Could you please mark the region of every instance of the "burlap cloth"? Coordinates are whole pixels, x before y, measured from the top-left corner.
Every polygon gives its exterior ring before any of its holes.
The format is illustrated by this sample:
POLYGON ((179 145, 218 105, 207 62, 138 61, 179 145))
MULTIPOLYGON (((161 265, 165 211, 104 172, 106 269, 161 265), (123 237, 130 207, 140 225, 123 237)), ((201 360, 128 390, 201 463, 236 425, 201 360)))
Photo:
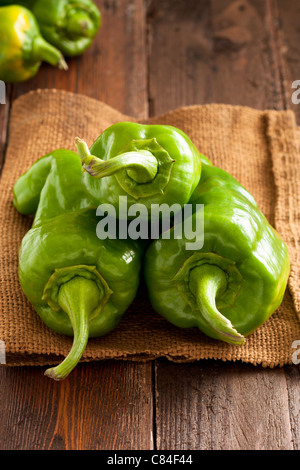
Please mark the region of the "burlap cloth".
MULTIPOLYGON (((300 339, 299 305, 300 301, 298 280, 299 276, 299 154, 300 135, 293 112, 261 111, 243 107, 212 104, 179 108, 164 115, 149 119, 148 123, 170 124, 185 131, 200 150, 210 158, 213 163, 231 173, 254 195, 260 208, 288 245, 291 259, 291 272, 288 288, 282 305, 268 321, 248 338, 244 346, 238 347, 209 339, 196 329, 183 330, 172 326, 154 312, 151 308, 142 283, 138 296, 117 328, 106 337, 90 340, 83 357, 83 361, 110 359, 147 360, 163 357, 173 361, 185 362, 211 358, 232 361, 241 361, 267 367, 281 366, 292 363, 293 342, 300 339)), ((105 128, 116 122, 125 120, 136 121, 133 117, 124 115, 101 102, 84 96, 56 90, 39 90, 22 96, 13 103, 9 128, 9 139, 5 162, 0 181, 0 258, 1 262, 0 281, 0 340, 5 342, 7 365, 43 365, 57 363, 68 353, 73 339, 55 333, 44 325, 25 298, 18 283, 18 251, 22 237, 30 227, 32 220, 17 213, 12 204, 12 188, 15 181, 37 158, 54 149, 63 147, 74 150, 74 136, 81 136, 90 145, 105 128)))

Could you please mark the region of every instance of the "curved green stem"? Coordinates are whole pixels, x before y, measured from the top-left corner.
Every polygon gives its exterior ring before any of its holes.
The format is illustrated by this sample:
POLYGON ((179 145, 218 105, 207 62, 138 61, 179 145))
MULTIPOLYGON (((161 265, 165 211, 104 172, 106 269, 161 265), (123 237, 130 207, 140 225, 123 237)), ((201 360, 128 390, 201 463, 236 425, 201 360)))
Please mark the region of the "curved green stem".
POLYGON ((82 163, 83 169, 89 173, 92 177, 100 178, 118 173, 118 172, 126 170, 129 177, 136 182, 141 184, 153 181, 158 171, 158 162, 154 155, 150 152, 146 150, 132 151, 126 152, 108 160, 103 160, 95 156, 91 155, 88 147, 85 141, 77 137, 75 140, 77 149, 82 163))
POLYGON ((68 70, 68 66, 61 52, 57 48, 53 46, 49 43, 41 36, 36 36, 33 41, 31 53, 31 59, 37 61, 44 61, 63 70, 68 70))
POLYGON ((67 377, 77 364, 81 358, 87 344, 89 336, 89 321, 91 316, 100 303, 100 292, 95 281, 78 276, 61 285, 58 295, 58 305, 68 314, 73 328, 74 336, 72 347, 66 358, 57 366, 46 370, 45 375, 56 380, 61 380, 67 377))
POLYGON ((229 319, 228 319, 217 309, 216 302, 217 297, 227 290, 227 277, 224 271, 216 265, 204 264, 203 265, 192 269, 190 273, 189 286, 192 293, 196 299, 199 310, 209 325, 216 336, 220 339, 229 343, 239 345, 244 343, 245 339, 233 326, 229 319))

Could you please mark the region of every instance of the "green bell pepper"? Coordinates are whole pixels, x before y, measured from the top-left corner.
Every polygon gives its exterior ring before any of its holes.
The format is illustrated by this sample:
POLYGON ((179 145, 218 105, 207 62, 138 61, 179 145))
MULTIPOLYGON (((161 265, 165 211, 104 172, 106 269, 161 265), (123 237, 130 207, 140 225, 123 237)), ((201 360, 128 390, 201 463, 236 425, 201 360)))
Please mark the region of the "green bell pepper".
POLYGON ((13 204, 20 213, 34 216, 32 227, 23 238, 19 254, 19 280, 24 293, 46 325, 58 333, 74 336, 73 345, 66 359, 59 365, 46 371, 46 375, 57 380, 65 378, 77 364, 83 353, 89 337, 96 337, 106 335, 117 326, 123 315, 135 297, 139 283, 143 246, 131 240, 121 240, 99 239, 97 235, 98 218, 95 209, 100 201, 94 197, 84 179, 90 176, 81 172, 81 162, 77 153, 63 149, 58 149, 36 161, 27 172, 16 181, 13 190, 13 204))
MULTIPOLYGON (((118 216, 120 196, 126 197, 126 210, 139 201, 147 208, 147 218, 151 216, 151 205, 174 204, 176 201, 178 210, 189 200, 200 179, 201 167, 200 154, 186 135, 177 129, 169 126, 157 126, 120 122, 106 129, 91 147, 91 152, 103 155, 103 160, 90 155, 90 151, 84 141, 77 139, 78 153, 63 149, 58 149, 37 160, 27 172, 18 179, 13 188, 15 208, 22 214, 35 214, 36 219, 40 221, 55 215, 66 211, 70 204, 76 210, 83 207, 96 209, 101 204, 111 204, 118 216), (39 199, 42 190, 51 196, 51 205, 47 198, 39 199)), ((129 219, 135 216, 126 213, 129 219)))
POLYGON ((151 206, 166 204, 170 206, 175 203, 181 207, 188 202, 200 179, 201 173, 201 162, 199 152, 187 135, 175 127, 164 125, 146 125, 130 122, 119 122, 106 129, 96 140, 89 149, 86 143, 82 139, 76 138, 77 149, 82 161, 83 170, 89 173, 94 180, 101 178, 102 182, 99 186, 99 200, 103 203, 110 204, 115 207, 118 215, 120 210, 120 197, 127 197, 127 210, 137 202, 146 207, 150 218, 151 206))
POLYGON ((36 160, 34 164, 22 175, 18 179, 14 185, 13 190, 13 203, 18 212, 24 215, 34 215, 34 220, 33 225, 38 225, 46 222, 50 219, 68 212, 77 211, 84 209, 94 209, 95 213, 99 202, 98 196, 99 192, 99 180, 95 181, 86 173, 81 172, 81 162, 77 153, 66 149, 58 149, 36 160))
POLYGON ((7 5, 17 3, 29 9, 35 17, 41 32, 45 40, 60 50, 65 57, 69 57, 81 55, 84 51, 90 47, 101 25, 101 14, 98 8, 92 0, 21 0, 16 2, 5 0, 0 0, 0 5, 7 5))
POLYGON ((19 281, 25 295, 45 324, 53 330, 61 334, 73 336, 73 344, 67 357, 58 365, 46 370, 45 374, 56 380, 62 380, 72 371, 81 358, 89 338, 106 335, 116 327, 135 297, 140 280, 141 252, 140 246, 130 240, 100 240, 96 234, 97 217, 94 210, 74 210, 50 219, 42 224, 34 224, 23 238, 19 254, 19 281))
POLYGON ((209 337, 229 343, 239 345, 245 343, 245 338, 266 321, 278 307, 282 301, 289 274, 289 257, 287 247, 260 211, 253 197, 230 175, 223 170, 213 166, 206 158, 202 156, 202 179, 190 199, 193 209, 192 221, 194 225, 202 209, 204 210, 204 223, 203 244, 196 249, 187 249, 187 237, 176 238, 174 226, 168 235, 171 239, 161 237, 150 245, 145 256, 144 273, 150 300, 155 311, 180 328, 196 327, 209 337))
POLYGON ((39 28, 34 16, 28 9, 18 5, 13 5, 0 8, 0 79, 8 83, 15 82, 24 81, 34 76, 38 71, 43 60, 44 61, 65 70, 68 68, 63 56, 59 50, 49 43, 41 36, 39 28))

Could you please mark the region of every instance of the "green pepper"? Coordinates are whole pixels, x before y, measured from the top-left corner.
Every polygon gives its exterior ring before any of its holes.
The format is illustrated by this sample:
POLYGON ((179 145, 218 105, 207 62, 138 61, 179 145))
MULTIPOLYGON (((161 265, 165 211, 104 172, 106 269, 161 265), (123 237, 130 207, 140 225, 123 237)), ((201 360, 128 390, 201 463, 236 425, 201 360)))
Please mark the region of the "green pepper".
POLYGON ((278 307, 282 301, 289 274, 289 257, 287 247, 259 209, 253 197, 230 175, 223 170, 214 166, 203 156, 201 181, 194 192, 190 201, 193 210, 192 219, 186 219, 184 223, 191 222, 195 225, 197 217, 204 211, 204 229, 202 243, 196 248, 187 245, 188 240, 183 233, 181 237, 175 237, 175 225, 169 233, 163 234, 149 246, 145 256, 144 273, 150 300, 155 311, 180 328, 196 327, 209 337, 229 343, 239 345, 245 343, 245 338, 266 321, 278 307))
POLYGON ((146 208, 149 218, 151 213, 151 206, 166 204, 170 206, 176 203, 180 208, 188 202, 200 179, 201 171, 201 162, 199 152, 187 135, 175 127, 164 125, 146 125, 130 122, 119 122, 106 129, 96 140, 89 149, 86 143, 82 139, 76 138, 77 149, 82 161, 83 170, 89 173, 94 180, 102 179, 99 189, 99 200, 116 208, 116 212, 120 214, 120 197, 126 198, 127 210, 138 202, 146 208))
MULTIPOLYGON (((70 204, 76 208, 96 208, 101 204, 111 204, 118 214, 120 197, 126 197, 127 208, 140 201, 147 210, 147 216, 151 217, 151 204, 157 205, 177 203, 178 211, 189 199, 200 179, 201 169, 200 154, 186 135, 177 129, 169 126, 157 126, 120 122, 106 129, 91 147, 91 151, 103 155, 103 159, 91 156, 86 143, 77 139, 78 154, 67 149, 58 149, 37 160, 27 172, 18 179, 14 186, 14 205, 21 214, 32 214, 36 212, 35 217, 39 220, 49 217, 49 211, 54 215, 65 211, 70 204), (41 190, 51 194, 52 205, 46 198, 40 199, 41 190), (43 189, 45 184, 48 189, 43 189)), ((126 213, 129 219, 135 216, 126 213)))
POLYGON ((6 82, 17 82, 26 80, 34 76, 38 71, 43 60, 66 71, 67 65, 60 51, 50 44, 42 37, 37 23, 32 13, 27 9, 18 5, 13 5, 0 8, 0 79, 6 82))
POLYGON ((57 47, 67 57, 77 56, 81 54, 90 47, 101 25, 101 13, 93 1, 89 0, 49 0, 46 2, 42 0, 35 0, 32 10, 39 24, 42 34, 47 41, 57 47))
POLYGON ((73 336, 73 344, 67 357, 58 365, 46 370, 45 374, 56 380, 62 380, 72 371, 81 358, 89 338, 106 335, 118 325, 123 315, 135 297, 138 287, 141 262, 141 248, 131 240, 100 240, 96 234, 97 217, 94 210, 74 210, 50 219, 42 224, 36 224, 27 232, 22 241, 19 256, 19 280, 24 293, 44 323, 53 330, 61 334, 73 336))
MULTIPOLYGON (((60 50, 65 57, 69 57, 81 55, 84 51, 90 47, 101 25, 101 14, 98 8, 92 0, 20 0, 18 3, 31 10, 36 19, 43 37, 51 44, 60 50)), ((6 5, 16 3, 12 1, 0 0, 0 5, 6 5)))
POLYGON ((99 180, 95 181, 86 173, 81 172, 81 162, 77 153, 66 149, 58 149, 47 154, 35 161, 33 165, 22 175, 18 179, 14 185, 13 190, 13 202, 14 206, 21 214, 28 215, 34 215, 34 225, 42 224, 50 219, 68 212, 86 209, 96 209, 100 202, 97 197, 99 192, 99 180), (97 183, 92 185, 89 183, 97 183))
POLYGON ((77 153, 62 148, 44 156, 35 162, 28 171, 17 180, 13 189, 13 204, 19 212, 26 215, 32 214, 34 218, 31 228, 22 240, 19 256, 19 280, 24 293, 46 325, 58 333, 74 336, 73 346, 65 360, 59 365, 46 371, 46 375, 58 380, 65 378, 81 358, 89 337, 103 336, 116 327, 135 296, 138 288, 143 246, 131 240, 101 239, 97 237, 97 225, 99 220, 95 210, 100 201, 93 196, 85 180, 90 175, 82 173, 80 159, 77 153))

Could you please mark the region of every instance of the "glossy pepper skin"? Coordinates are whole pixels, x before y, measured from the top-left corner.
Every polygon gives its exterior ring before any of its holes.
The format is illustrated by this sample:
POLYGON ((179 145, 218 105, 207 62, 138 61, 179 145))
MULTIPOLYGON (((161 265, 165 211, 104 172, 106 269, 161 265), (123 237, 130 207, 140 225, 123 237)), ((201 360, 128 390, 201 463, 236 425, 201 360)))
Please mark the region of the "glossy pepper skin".
POLYGON ((186 249, 186 239, 173 238, 156 240, 149 247, 145 256, 144 272, 150 300, 155 310, 173 324, 182 328, 196 327, 209 337, 229 343, 239 345, 245 343, 245 338, 266 321, 282 302, 289 274, 289 258, 286 246, 261 212, 252 196, 228 173, 210 164, 206 158, 202 156, 202 177, 190 201, 194 209, 193 219, 199 215, 200 205, 204 205, 204 239, 202 247, 191 251, 186 249))
POLYGON ((14 5, 0 8, 0 79, 7 83, 24 81, 34 76, 38 71, 43 60, 66 71, 67 65, 61 52, 49 43, 41 36, 39 28, 34 16, 29 10, 19 5, 14 5))
POLYGON ((34 164, 22 175, 18 179, 14 185, 13 190, 13 203, 18 212, 24 215, 34 215, 33 225, 41 224, 46 222, 50 219, 69 212, 85 209, 96 209, 100 203, 97 197, 99 193, 99 180, 93 180, 87 173, 83 173, 81 169, 81 162, 77 153, 66 149, 57 149, 36 160, 34 164))
POLYGON ((89 338, 106 335, 116 327, 135 297, 138 288, 141 263, 141 251, 139 246, 130 240, 100 240, 96 234, 97 218, 93 209, 69 212, 53 218, 42 224, 36 224, 27 232, 22 241, 19 254, 19 280, 24 293, 44 323, 53 330, 61 334, 73 336, 73 345, 67 357, 57 366, 46 370, 46 375, 57 380, 62 380, 72 371, 81 358, 89 338))
MULTIPOLYGON (((65 57, 71 57, 80 55, 90 47, 95 37, 101 26, 102 19, 100 10, 92 0, 21 0, 16 2, 31 10, 36 19, 43 37, 51 44, 60 50, 65 57)), ((6 5, 16 3, 12 1, 0 0, 0 5, 6 5)))
POLYGON ((188 202, 200 179, 201 173, 201 162, 199 152, 187 135, 175 127, 164 125, 146 125, 130 122, 119 122, 106 129, 96 140, 89 149, 86 143, 82 139, 76 138, 78 152, 81 158, 83 170, 89 173, 92 179, 101 179, 101 185, 99 185, 99 200, 115 207, 118 214, 120 197, 127 197, 127 209, 138 203, 146 207, 149 215, 151 210, 151 205, 167 204, 171 207, 175 202, 180 208, 188 202))
POLYGON ((80 158, 76 153, 68 150, 58 149, 36 161, 28 171, 18 179, 14 186, 14 206, 21 214, 34 216, 32 227, 22 239, 19 255, 19 280, 24 293, 46 325, 58 333, 74 336, 73 345, 66 359, 59 365, 46 371, 46 375, 57 380, 64 379, 73 369, 81 358, 89 337, 96 337, 106 335, 117 326, 123 315, 135 297, 139 283, 143 246, 131 240, 101 239, 97 237, 97 225, 99 221, 95 209, 100 201, 94 199, 84 181, 87 175, 82 174, 80 158))

